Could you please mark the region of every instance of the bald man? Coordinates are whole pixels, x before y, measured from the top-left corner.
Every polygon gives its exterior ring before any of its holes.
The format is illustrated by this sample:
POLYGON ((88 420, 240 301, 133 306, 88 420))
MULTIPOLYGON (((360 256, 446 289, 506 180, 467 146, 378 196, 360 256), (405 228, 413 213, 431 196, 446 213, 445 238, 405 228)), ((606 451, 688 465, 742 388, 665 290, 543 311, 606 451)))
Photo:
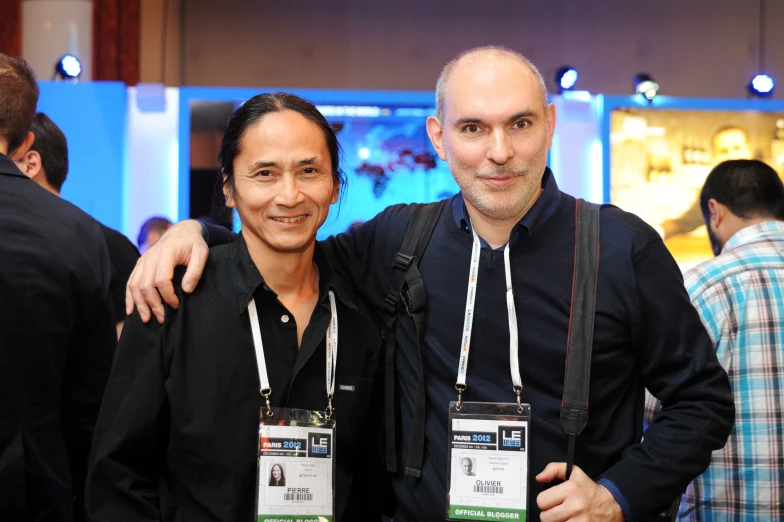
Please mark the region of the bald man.
MULTIPOLYGON (((468 360, 465 400, 494 403, 514 400, 510 375, 510 339, 505 254, 507 244, 519 343, 516 347, 522 383, 521 399, 531 405, 528 521, 596 520, 600 521, 649 520, 708 466, 712 450, 722 447, 732 427, 734 412, 728 377, 718 363, 709 338, 684 289, 680 272, 657 233, 637 217, 609 205, 601 209, 600 263, 590 387, 590 413, 587 427, 577 438, 574 470, 569 481, 554 485, 566 477, 567 437, 559 422, 573 281, 576 199, 560 191, 546 162, 556 123, 556 108, 548 102, 544 80, 532 62, 512 50, 488 46, 461 54, 444 67, 436 87, 437 114, 426 121, 428 135, 440 158, 446 161, 462 192, 448 199, 419 266, 428 299, 421 370, 414 322, 402 314, 395 335, 395 381, 399 402, 396 474, 392 480, 397 499, 396 522, 444 520, 447 507, 448 408, 456 398, 455 384, 467 305, 467 283, 473 257, 478 265, 471 351, 477 354, 468 360), (644 389, 648 387, 664 401, 666 409, 642 439, 644 389), (426 384, 426 417, 423 431, 413 430, 420 374, 426 384), (424 441, 421 463, 411 447, 424 441)), ((324 243, 335 264, 379 312, 384 313, 386 296, 394 283, 393 264, 414 206, 390 206, 373 219, 324 243)), ((160 293, 171 306, 178 306, 170 284, 154 284, 171 278, 175 264, 189 264, 183 288, 194 288, 207 253, 200 224, 187 221, 175 227, 138 262, 128 289, 143 318, 164 317, 160 293)), ((211 245, 230 240, 217 228, 208 228, 211 245)))
POLYGON ((477 475, 473 472, 473 461, 469 458, 463 458, 461 461, 461 465, 463 473, 467 476, 473 476, 477 475))

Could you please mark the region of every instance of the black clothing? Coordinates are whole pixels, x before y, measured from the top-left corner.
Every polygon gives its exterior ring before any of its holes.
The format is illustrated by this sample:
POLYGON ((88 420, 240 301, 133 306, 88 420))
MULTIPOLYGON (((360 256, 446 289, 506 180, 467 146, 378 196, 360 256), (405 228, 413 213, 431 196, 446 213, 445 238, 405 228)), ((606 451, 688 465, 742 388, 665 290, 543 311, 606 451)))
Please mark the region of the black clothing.
POLYGON ((125 305, 125 291, 127 283, 140 255, 138 250, 128 238, 119 232, 102 224, 100 225, 108 250, 109 256, 113 269, 113 274, 111 284, 111 293, 114 310, 115 322, 121 322, 126 320, 125 305))
POLYGON ((110 368, 116 340, 116 332, 109 292, 111 268, 105 242, 96 221, 70 203, 50 193, 22 174, 5 155, 0 154, 0 519, 11 521, 69 521, 83 518, 83 490, 94 425, 110 368))
MULTIPOLYGON (((709 337, 687 295, 679 269, 657 233, 636 216, 605 204, 600 213, 600 262, 587 428, 576 439, 575 464, 594 479, 611 481, 608 488, 638 522, 662 508, 686 489, 686 485, 708 467, 712 451, 723 446, 734 423, 734 404, 727 375, 718 362, 709 337), (642 436, 645 387, 664 403, 664 411, 642 436)), ((427 407, 425 451, 421 479, 403 476, 408 453, 419 368, 416 331, 412 320, 402 315, 397 323, 395 360, 397 413, 397 475, 392 479, 397 501, 396 522, 445 519, 448 403, 457 399, 455 390, 473 237, 460 193, 446 205, 419 266, 427 295, 424 360, 427 407)), ((559 191, 551 171, 547 168, 542 181, 543 193, 511 232, 510 253, 519 338, 519 356, 523 401, 531 404, 529 496, 529 521, 540 520, 535 496, 548 487, 533 479, 550 462, 566 462, 567 438, 558 418, 562 397, 574 258, 575 198, 559 191)), ((514 402, 508 352, 509 341, 503 249, 494 250, 482 242, 470 357, 468 363, 466 401, 514 402)), ((321 243, 338 271, 345 275, 370 305, 381 311, 394 280, 393 261, 402 242, 412 206, 396 204, 349 233, 340 234, 321 243)), ((228 234, 217 227, 205 226, 210 245, 228 241, 228 234)))
POLYGON ((177 310, 167 308, 165 325, 141 323, 137 312, 126 322, 96 431, 87 488, 88 511, 94 520, 129 520, 246 521, 255 519, 255 506, 259 412, 264 403, 259 393, 260 385, 247 305, 255 297, 274 405, 325 411, 327 404, 325 377, 326 354, 325 335, 330 318, 329 289, 335 294, 339 327, 337 374, 334 400, 336 424, 336 520, 368 520, 380 517, 377 489, 370 472, 378 454, 378 432, 380 425, 380 398, 374 398, 381 359, 381 331, 346 282, 333 272, 317 245, 314 258, 319 269, 319 298, 298 350, 296 321, 265 282, 250 257, 244 239, 239 235, 233 243, 212 249, 202 279, 193 294, 183 294, 180 284, 183 271, 178 269, 175 285, 181 304, 177 310))
MULTIPOLYGON (((577 438, 575 463, 594 479, 606 478, 619 490, 637 520, 642 520, 681 493, 689 482, 707 468, 712 451, 722 447, 733 425, 734 409, 729 381, 718 361, 709 338, 683 286, 681 273, 659 236, 639 218, 607 204, 601 210, 600 262, 590 390, 589 424, 577 438), (648 430, 642 443, 644 392, 646 387, 666 405, 665 411, 648 430)), ((531 403, 532 423, 530 434, 529 521, 540 519, 535 497, 546 487, 533 479, 550 462, 566 462, 567 438, 558 418, 562 397, 574 258, 575 198, 559 191, 549 168, 543 178, 543 192, 512 233, 510 251, 519 338, 519 355, 523 402, 531 403)), ((396 390, 399 403, 398 476, 393 480, 398 506, 394 522, 445 519, 448 402, 456 399, 455 389, 472 245, 471 225, 453 209, 463 210, 461 193, 446 205, 419 267, 427 294, 424 366, 427 397, 427 416, 424 464, 420 481, 402 475, 408 453, 419 366, 414 323, 403 315, 396 330, 396 390)), ((514 402, 509 366, 509 331, 506 305, 503 251, 484 247, 481 252, 465 401, 514 402)), ((400 205, 389 208, 351 233, 342 234, 324 243, 337 268, 351 275, 358 291, 377 309, 382 309, 393 278, 391 261, 401 242, 412 207, 400 205)))

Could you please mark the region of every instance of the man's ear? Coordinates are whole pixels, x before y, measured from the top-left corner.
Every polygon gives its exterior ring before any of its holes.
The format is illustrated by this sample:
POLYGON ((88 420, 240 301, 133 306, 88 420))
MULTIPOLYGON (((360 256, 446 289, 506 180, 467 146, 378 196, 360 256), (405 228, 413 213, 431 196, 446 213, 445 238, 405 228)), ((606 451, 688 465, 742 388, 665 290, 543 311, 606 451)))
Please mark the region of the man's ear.
POLYGON ((226 202, 226 207, 231 208, 235 208, 235 204, 234 200, 233 191, 229 183, 227 183, 228 175, 223 171, 223 182, 222 186, 223 192, 226 202))
POLYGON ((549 104, 546 108, 546 113, 545 113, 547 125, 547 136, 548 150, 552 145, 552 141, 554 133, 556 122, 556 109, 554 104, 549 104))
POLYGON ((712 198, 708 200, 709 218, 710 222, 709 223, 714 229, 718 228, 724 220, 725 207, 715 199, 712 198))
POLYGON ((46 181, 42 165, 42 160, 38 151, 28 151, 21 161, 24 165, 23 173, 30 178, 40 183, 42 181, 46 181))
POLYGON ((25 138, 22 142, 20 146, 13 151, 9 151, 9 158, 12 160, 17 162, 22 161, 23 156, 28 152, 34 141, 35 137, 32 132, 28 132, 25 138))
POLYGON ((438 155, 442 160, 446 161, 443 143, 443 131, 442 122, 434 116, 427 117, 426 126, 426 130, 432 144, 438 155))

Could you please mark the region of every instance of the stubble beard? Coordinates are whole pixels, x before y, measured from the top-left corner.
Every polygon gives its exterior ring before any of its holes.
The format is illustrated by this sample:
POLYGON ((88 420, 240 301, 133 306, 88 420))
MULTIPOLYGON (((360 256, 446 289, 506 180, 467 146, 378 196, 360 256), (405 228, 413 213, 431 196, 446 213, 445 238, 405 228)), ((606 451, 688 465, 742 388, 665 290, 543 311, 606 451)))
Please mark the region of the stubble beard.
POLYGON ((546 164, 546 153, 543 157, 535 157, 529 165, 512 168, 506 165, 477 170, 473 170, 463 165, 445 148, 447 161, 453 176, 461 189, 464 198, 483 215, 490 219, 497 221, 506 221, 519 216, 541 189, 541 182, 546 164), (510 187, 493 187, 485 183, 482 179, 496 176, 513 176, 520 179, 510 187))

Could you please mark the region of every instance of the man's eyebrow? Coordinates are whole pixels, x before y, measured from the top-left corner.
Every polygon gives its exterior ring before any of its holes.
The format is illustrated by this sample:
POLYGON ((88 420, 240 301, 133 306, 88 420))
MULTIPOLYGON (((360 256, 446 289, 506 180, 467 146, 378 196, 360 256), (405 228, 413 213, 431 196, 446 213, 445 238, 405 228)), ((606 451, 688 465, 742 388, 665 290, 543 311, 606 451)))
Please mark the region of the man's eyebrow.
MULTIPOLYGON (((530 109, 526 109, 516 113, 509 117, 506 121, 507 123, 511 123, 518 120, 522 118, 533 118, 537 116, 536 112, 530 109)), ((463 117, 465 118, 460 118, 454 122, 454 125, 457 126, 469 124, 482 124, 483 122, 480 118, 470 117, 463 117)))
POLYGON ((254 170, 258 168, 262 168, 273 167, 277 166, 277 163, 275 162, 259 160, 260 161, 257 161, 251 165, 251 169, 254 170))
POLYGON ((316 162, 317 158, 318 157, 314 156, 312 157, 300 160, 297 164, 301 166, 301 165, 312 164, 316 162))
POLYGON ((507 123, 511 123, 520 119, 525 118, 531 118, 537 116, 536 112, 530 109, 526 109, 515 114, 508 118, 507 123))
MULTIPOLYGON (((259 160, 252 164, 251 169, 253 170, 261 168, 275 167, 279 164, 273 161, 269 161, 259 160)), ((300 165, 312 164, 316 162, 317 158, 316 155, 312 157, 303 159, 298 161, 297 165, 302 166, 300 165)))
POLYGON ((475 118, 468 117, 464 118, 461 118, 455 121, 454 124, 456 126, 467 124, 481 124, 482 120, 478 118, 475 118))

